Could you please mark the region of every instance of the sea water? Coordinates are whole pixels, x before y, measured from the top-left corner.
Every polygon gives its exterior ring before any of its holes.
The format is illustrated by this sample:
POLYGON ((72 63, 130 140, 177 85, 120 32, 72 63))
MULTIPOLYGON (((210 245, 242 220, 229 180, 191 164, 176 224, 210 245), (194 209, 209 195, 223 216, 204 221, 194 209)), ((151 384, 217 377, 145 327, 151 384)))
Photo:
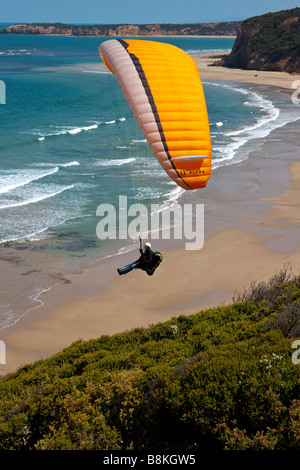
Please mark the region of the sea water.
MULTIPOLYGON (((0 290, 0 329, 13 323, 27 310, 35 306, 40 293, 53 284, 53 273, 78 272, 90 260, 107 256, 131 248, 132 244, 117 240, 99 240, 96 235, 97 218, 96 211, 99 205, 107 202, 117 206, 119 195, 127 196, 129 204, 139 201, 148 207, 152 204, 173 204, 183 192, 164 172, 154 157, 134 118, 115 78, 103 65, 98 53, 99 44, 109 38, 20 35, 0 35, 0 79, 6 84, 6 104, 0 107, 0 259, 24 263, 24 282, 18 277, 18 295, 11 279, 2 276, 0 290)), ((259 138, 266 138, 273 129, 295 119, 282 96, 264 87, 203 79, 211 132, 213 155, 213 169, 226 167, 247 158, 259 138)), ((232 49, 234 38, 154 38, 175 45, 192 54, 203 52, 226 52, 232 49)))

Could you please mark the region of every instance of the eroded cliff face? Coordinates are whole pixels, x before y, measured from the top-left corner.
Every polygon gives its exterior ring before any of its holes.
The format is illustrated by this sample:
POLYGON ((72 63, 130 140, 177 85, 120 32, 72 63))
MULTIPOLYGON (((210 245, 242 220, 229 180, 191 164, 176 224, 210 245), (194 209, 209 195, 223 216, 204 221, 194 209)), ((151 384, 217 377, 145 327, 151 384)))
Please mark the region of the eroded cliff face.
POLYGON ((223 65, 228 67, 237 68, 272 71, 300 72, 300 7, 292 10, 285 10, 281 12, 272 13, 258 17, 251 18, 239 24, 237 31, 236 41, 230 54, 224 58, 223 65))
POLYGON ((235 36, 239 22, 233 21, 234 22, 211 23, 175 24, 161 24, 139 25, 124 24, 120 25, 84 25, 76 26, 57 23, 53 24, 42 23, 30 24, 16 24, 0 31, 3 34, 29 34, 52 35, 65 35, 88 36, 121 36, 125 37, 132 36, 147 36, 190 35, 206 35, 229 36, 235 36))
POLYGON ((50 35, 57 34, 72 35, 72 26, 66 28, 66 24, 62 29, 62 25, 58 25, 54 24, 53 25, 47 24, 15 24, 5 29, 1 30, 1 33, 8 34, 33 34, 50 35))

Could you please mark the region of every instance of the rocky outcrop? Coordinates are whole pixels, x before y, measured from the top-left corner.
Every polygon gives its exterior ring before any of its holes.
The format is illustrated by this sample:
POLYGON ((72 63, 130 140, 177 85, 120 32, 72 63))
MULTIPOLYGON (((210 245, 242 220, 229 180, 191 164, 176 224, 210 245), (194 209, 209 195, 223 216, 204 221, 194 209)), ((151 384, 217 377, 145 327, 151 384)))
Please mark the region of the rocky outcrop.
POLYGON ((0 31, 0 34, 29 34, 52 35, 98 36, 154 36, 182 35, 186 36, 197 35, 235 36, 239 22, 233 20, 232 22, 212 23, 173 24, 161 24, 139 25, 126 24, 118 25, 79 25, 79 26, 56 23, 51 24, 45 23, 21 24, 15 24, 7 28, 0 31))
POLYGON ((223 65, 234 68, 276 71, 296 72, 300 72, 300 7, 295 9, 282 11, 251 18, 244 21, 238 25, 235 43, 231 52, 228 56, 223 59, 223 65))
POLYGON ((0 33, 5 34, 29 34, 52 35, 61 34, 68 35, 72 35, 72 31, 73 27, 71 26, 60 24, 59 23, 53 24, 46 24, 17 24, 13 25, 1 30, 0 33))

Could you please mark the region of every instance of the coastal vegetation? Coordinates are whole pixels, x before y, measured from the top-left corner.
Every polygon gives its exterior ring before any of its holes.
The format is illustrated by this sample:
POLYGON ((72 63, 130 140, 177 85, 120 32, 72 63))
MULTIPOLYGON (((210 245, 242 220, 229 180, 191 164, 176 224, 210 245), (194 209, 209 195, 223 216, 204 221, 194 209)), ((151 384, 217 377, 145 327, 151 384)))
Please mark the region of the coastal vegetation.
POLYGON ((103 336, 87 341, 80 340, 50 358, 27 365, 0 380, 0 449, 76 450, 81 449, 122 450, 128 449, 181 451, 255 449, 300 449, 300 365, 292 359, 294 341, 300 334, 300 277, 294 276, 287 265, 268 282, 253 283, 242 291, 235 293, 232 304, 204 310, 190 316, 179 316, 168 321, 110 336, 103 336))
POLYGON ((0 30, 0 34, 49 34, 62 35, 85 36, 101 36, 105 37, 114 36, 157 36, 180 35, 189 36, 193 35, 216 36, 235 36, 239 22, 237 21, 230 21, 228 22, 200 23, 176 24, 122 24, 88 25, 74 25, 58 23, 46 23, 16 24, 12 25, 7 28, 0 30))
POLYGON ((300 72, 300 8, 294 8, 294 9, 265 14, 248 19, 240 23, 238 27, 236 41, 230 54, 224 58, 223 65, 231 67, 260 70, 295 72, 300 72))
POLYGON ((145 36, 172 36, 176 35, 189 36, 237 36, 231 52, 213 65, 223 65, 227 67, 257 70, 282 71, 293 73, 300 72, 300 58, 299 54, 300 44, 300 7, 293 9, 270 13, 250 18, 243 21, 236 21, 205 23, 173 24, 136 24, 76 25, 57 23, 14 24, 4 29, 0 30, 0 34, 62 35, 79 36, 120 37, 145 36))

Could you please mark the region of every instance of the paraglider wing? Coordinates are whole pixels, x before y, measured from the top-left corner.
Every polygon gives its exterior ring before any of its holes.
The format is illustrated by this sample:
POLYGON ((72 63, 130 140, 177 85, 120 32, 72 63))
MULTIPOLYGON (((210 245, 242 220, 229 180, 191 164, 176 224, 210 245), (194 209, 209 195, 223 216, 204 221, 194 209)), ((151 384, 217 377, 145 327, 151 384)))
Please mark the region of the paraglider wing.
POLYGON ((103 42, 99 48, 100 55, 107 66, 115 75, 122 89, 140 127, 152 151, 164 170, 178 185, 187 190, 206 187, 211 173, 211 146, 209 125, 205 100, 201 81, 197 67, 193 59, 181 49, 169 44, 144 40, 120 40, 114 39, 103 42))

